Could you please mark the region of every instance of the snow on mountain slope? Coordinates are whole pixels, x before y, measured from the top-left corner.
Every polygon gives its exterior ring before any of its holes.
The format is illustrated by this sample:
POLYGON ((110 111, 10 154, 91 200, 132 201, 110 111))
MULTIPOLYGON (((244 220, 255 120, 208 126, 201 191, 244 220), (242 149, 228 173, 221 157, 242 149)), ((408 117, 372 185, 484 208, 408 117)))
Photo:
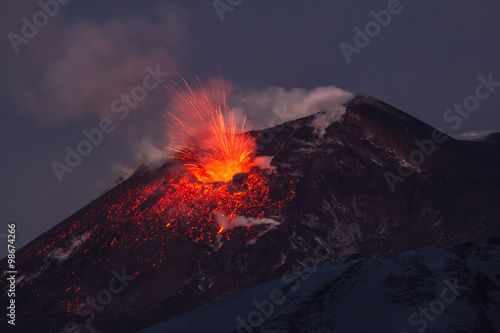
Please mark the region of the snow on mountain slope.
POLYGON ((297 275, 298 280, 283 278, 274 280, 229 296, 142 331, 142 333, 177 332, 261 332, 271 333, 298 332, 363 332, 380 333, 393 332, 397 333, 428 332, 500 332, 500 239, 492 239, 486 244, 465 243, 457 246, 442 248, 431 247, 410 251, 389 259, 368 258, 354 255, 307 268, 297 275), (287 295, 276 303, 269 303, 275 290, 281 290, 287 295), (292 291, 286 292, 288 286, 292 291))

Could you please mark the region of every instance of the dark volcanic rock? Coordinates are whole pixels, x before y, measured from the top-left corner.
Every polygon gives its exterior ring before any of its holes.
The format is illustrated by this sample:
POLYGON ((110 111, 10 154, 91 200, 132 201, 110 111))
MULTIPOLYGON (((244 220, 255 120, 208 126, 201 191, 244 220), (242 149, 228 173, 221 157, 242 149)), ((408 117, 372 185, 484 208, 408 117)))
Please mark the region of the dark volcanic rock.
MULTIPOLYGON (((422 150, 415 142, 430 142, 434 128, 386 104, 366 96, 358 96, 347 104, 346 113, 320 133, 314 125, 318 116, 313 116, 286 123, 268 144, 260 144, 259 155, 272 156, 273 172, 263 171, 271 198, 282 201, 295 187, 296 196, 285 205, 282 216, 265 215, 281 223, 277 226, 266 224, 245 228, 234 228, 224 236, 207 241, 186 237, 172 237, 173 233, 184 235, 182 227, 175 229, 159 228, 163 221, 148 216, 162 198, 173 193, 166 179, 179 169, 178 163, 170 162, 157 169, 142 169, 18 251, 17 255, 18 275, 17 327, 25 332, 61 331, 68 321, 82 322, 90 316, 79 316, 76 309, 88 297, 96 297, 102 288, 108 288, 114 270, 126 269, 126 273, 134 277, 120 293, 114 294, 112 302, 98 311, 92 325, 105 332, 132 332, 234 292, 277 277, 313 253, 319 238, 332 240, 336 258, 359 252, 367 256, 386 256, 425 246, 456 244, 500 235, 500 159, 494 136, 482 142, 468 142, 446 137, 446 141, 428 146, 423 162, 414 164, 415 152, 422 150), (124 202, 135 205, 129 194, 134 188, 156 184, 147 197, 141 199, 131 211, 110 211, 109 202, 124 202), (390 186, 386 178, 389 173, 400 177, 401 170, 411 174, 390 186), (124 223, 135 216, 145 216, 139 223, 124 223)), ((247 175, 237 175, 229 185, 230 193, 246 193, 247 175)), ((485 277, 477 276, 477 284, 488 285, 485 277)), ((207 216, 203 223, 213 223, 212 210, 207 216)), ((386 283, 398 281, 401 277, 391 276, 386 283)), ((263 135, 263 131, 251 133, 256 136, 263 135)), ((1 324, 7 328, 5 315, 1 324)), ((187 217, 186 224, 194 223, 187 217)), ((0 279, 5 282, 5 272, 0 279)))

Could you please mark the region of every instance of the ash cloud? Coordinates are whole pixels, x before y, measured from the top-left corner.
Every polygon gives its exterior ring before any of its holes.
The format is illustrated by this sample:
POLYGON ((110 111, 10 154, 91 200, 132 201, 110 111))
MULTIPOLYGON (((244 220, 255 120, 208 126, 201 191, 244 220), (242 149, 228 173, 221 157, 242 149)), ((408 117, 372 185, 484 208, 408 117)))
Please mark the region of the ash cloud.
MULTIPOLYGON (((4 66, 3 70, 9 79, 10 96, 22 114, 46 124, 61 124, 90 117, 102 117, 111 115, 110 106, 115 99, 119 99, 122 93, 129 93, 132 88, 143 83, 143 78, 148 74, 146 67, 155 68, 158 63, 161 70, 176 75, 181 69, 181 57, 188 47, 186 27, 188 23, 187 14, 181 7, 171 6, 158 8, 154 17, 136 15, 123 18, 117 18, 100 23, 96 23, 86 19, 80 19, 73 23, 68 23, 58 17, 26 45, 17 57, 4 66)), ((161 85, 154 93, 149 95, 137 110, 152 108, 163 110, 164 96, 161 85)), ((64 16, 62 9, 59 15, 64 16)))

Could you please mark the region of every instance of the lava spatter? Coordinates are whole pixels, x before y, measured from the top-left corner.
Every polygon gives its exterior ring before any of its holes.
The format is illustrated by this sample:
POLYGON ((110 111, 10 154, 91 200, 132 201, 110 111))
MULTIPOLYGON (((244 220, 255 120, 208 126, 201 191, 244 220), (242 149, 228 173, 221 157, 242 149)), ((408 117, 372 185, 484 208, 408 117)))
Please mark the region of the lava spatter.
POLYGON ((226 101, 226 93, 222 88, 222 83, 213 82, 207 87, 198 79, 194 89, 184 80, 186 88, 182 89, 169 88, 169 93, 172 98, 172 110, 167 113, 170 119, 171 144, 168 148, 177 153, 174 158, 181 160, 188 169, 202 182, 228 182, 235 174, 248 172, 253 164, 253 159, 256 149, 255 138, 247 133, 242 133, 246 130, 245 117, 239 126, 233 109, 228 109, 226 101))

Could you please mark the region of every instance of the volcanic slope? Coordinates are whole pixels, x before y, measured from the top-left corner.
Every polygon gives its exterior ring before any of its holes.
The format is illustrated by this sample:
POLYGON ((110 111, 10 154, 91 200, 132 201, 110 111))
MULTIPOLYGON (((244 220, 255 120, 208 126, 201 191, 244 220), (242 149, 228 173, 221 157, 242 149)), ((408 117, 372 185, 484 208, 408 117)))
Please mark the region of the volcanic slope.
MULTIPOLYGON (((133 332, 235 292, 281 276, 286 271, 312 257, 317 246, 328 247, 332 259, 358 253, 368 256, 387 256, 430 245, 451 245, 500 235, 500 163, 496 141, 466 142, 447 137, 443 143, 429 144, 435 129, 401 111, 370 97, 360 95, 346 104, 346 111, 323 110, 318 114, 286 123, 278 128, 252 132, 259 143, 258 155, 272 158, 271 169, 252 168, 248 174, 239 174, 228 183, 201 183, 177 161, 172 160, 157 168, 140 168, 130 177, 24 247, 17 252, 17 328, 29 332, 59 332, 72 320, 88 331, 86 321, 103 332, 133 332), (110 280, 124 274, 128 277, 120 292, 114 293, 109 303, 92 311, 85 304, 102 290, 110 288, 110 280), (417 166, 410 154, 420 149, 415 140, 426 143, 425 159, 417 166), (388 173, 401 177, 401 169, 407 173, 395 183, 386 181, 388 173), (227 225, 228 217, 236 217, 233 229, 227 225)), ((5 270, 0 278, 4 283, 8 275, 5 270)), ((7 326, 5 316, 1 325, 7 326)))

